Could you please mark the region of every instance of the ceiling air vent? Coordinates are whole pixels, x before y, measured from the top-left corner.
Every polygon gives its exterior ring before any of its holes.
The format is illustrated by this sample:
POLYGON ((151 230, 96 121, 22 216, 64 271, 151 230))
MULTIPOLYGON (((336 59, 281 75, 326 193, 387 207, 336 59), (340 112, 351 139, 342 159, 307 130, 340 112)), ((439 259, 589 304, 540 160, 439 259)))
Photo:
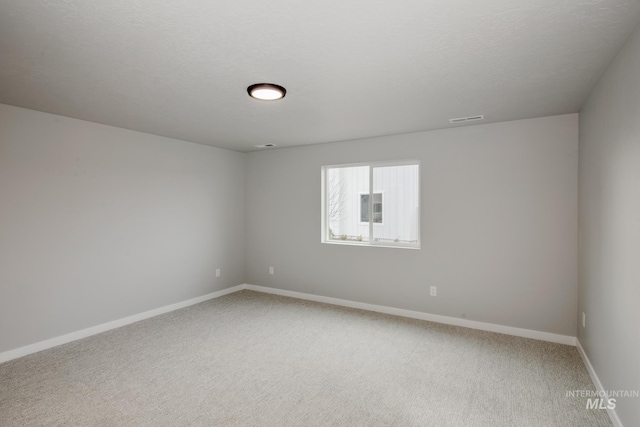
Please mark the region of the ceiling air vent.
POLYGON ((454 118, 448 120, 452 124, 464 123, 468 122, 479 121, 484 120, 484 115, 475 115, 477 116, 473 116, 458 118, 454 118))
POLYGON ((253 147, 260 148, 269 148, 276 147, 276 144, 272 144, 270 143, 268 144, 260 145, 256 145, 253 147))

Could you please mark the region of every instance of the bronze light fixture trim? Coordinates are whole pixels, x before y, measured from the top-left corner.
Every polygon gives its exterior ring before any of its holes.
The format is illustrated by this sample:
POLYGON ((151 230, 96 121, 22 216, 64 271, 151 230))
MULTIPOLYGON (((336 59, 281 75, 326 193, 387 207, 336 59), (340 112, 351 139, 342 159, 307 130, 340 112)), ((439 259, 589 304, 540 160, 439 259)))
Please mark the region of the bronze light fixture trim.
POLYGON ((285 97, 286 93, 286 89, 282 86, 270 83, 258 83, 250 86, 247 89, 248 94, 253 98, 256 99, 268 101, 273 101, 281 99, 285 97))

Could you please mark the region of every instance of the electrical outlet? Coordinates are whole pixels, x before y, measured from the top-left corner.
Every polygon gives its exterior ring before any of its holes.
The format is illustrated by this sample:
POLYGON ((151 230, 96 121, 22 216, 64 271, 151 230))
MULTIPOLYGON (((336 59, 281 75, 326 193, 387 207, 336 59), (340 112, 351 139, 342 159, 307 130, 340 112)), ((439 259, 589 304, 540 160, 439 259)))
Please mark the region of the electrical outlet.
POLYGON ((435 286, 430 286, 430 296, 437 296, 437 287, 435 286))
POLYGON ((585 328, 586 328, 586 316, 584 312, 582 312, 582 327, 585 328))
POLYGON ((215 273, 216 275, 216 277, 220 277, 221 276, 221 272, 220 268, 217 268, 215 273))
POLYGON ((270 266, 269 269, 269 273, 270 275, 274 275, 274 267, 270 266))

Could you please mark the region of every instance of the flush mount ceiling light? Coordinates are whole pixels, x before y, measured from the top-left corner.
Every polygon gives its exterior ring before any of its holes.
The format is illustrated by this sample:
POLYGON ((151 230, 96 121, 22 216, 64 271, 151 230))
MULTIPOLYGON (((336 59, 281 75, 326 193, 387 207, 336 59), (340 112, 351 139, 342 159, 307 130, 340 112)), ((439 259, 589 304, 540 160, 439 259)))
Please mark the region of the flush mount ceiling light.
POLYGON ((280 99, 285 97, 286 93, 286 89, 283 87, 275 84, 267 83, 260 83, 249 86, 247 89, 248 94, 255 99, 272 101, 280 99))

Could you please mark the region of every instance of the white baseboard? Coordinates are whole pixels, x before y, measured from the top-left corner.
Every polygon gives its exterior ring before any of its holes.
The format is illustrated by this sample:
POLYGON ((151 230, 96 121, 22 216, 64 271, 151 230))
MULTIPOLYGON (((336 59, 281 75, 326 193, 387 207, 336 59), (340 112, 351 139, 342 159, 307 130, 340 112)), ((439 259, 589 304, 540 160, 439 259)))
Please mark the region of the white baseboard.
POLYGON ((569 345, 576 345, 576 338, 569 336, 487 323, 420 312, 341 299, 247 284, 241 284, 195 298, 155 309, 74 332, 11 350, 0 353, 0 363, 41 351, 113 329, 202 302, 245 289, 255 291, 359 309, 440 323, 505 334, 569 345))
MULTIPOLYGON (((595 386, 597 391, 600 392, 606 391, 605 390, 590 361, 587 356, 585 351, 578 339, 576 337, 576 346, 580 355, 595 386)), ((607 412, 614 426, 615 427, 624 427, 614 408, 613 409, 607 408, 607 412)))
POLYGON ((120 327, 169 312, 193 305, 231 293, 239 291, 245 288, 243 284, 228 288, 191 299, 144 312, 74 332, 42 341, 22 347, 0 353, 0 363, 21 357, 57 346, 120 327))
POLYGON ((359 309, 417 319, 457 326, 528 338, 574 346, 576 345, 576 339, 575 337, 494 324, 420 312, 347 300, 304 293, 260 286, 245 284, 244 289, 313 301, 359 309))
MULTIPOLYGON (((602 384, 578 339, 575 337, 469 320, 402 309, 298 292, 248 284, 242 284, 194 298, 95 326, 0 353, 0 363, 5 362, 54 347, 163 314, 242 290, 248 290, 347 307, 445 324, 470 328, 557 343, 576 346, 591 378, 598 391, 604 391, 602 384)), ((615 409, 606 409, 614 427, 624 427, 617 414, 615 409)))

